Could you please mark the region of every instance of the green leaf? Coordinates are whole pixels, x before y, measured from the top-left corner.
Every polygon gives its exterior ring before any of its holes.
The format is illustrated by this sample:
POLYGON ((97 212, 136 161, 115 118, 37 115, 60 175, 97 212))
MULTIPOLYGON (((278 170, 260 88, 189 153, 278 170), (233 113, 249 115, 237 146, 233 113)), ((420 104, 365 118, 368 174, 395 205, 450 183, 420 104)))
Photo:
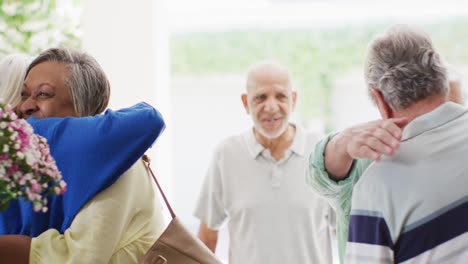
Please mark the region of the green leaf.
POLYGON ((6 210, 9 206, 9 200, 0 200, 0 212, 2 212, 6 210))

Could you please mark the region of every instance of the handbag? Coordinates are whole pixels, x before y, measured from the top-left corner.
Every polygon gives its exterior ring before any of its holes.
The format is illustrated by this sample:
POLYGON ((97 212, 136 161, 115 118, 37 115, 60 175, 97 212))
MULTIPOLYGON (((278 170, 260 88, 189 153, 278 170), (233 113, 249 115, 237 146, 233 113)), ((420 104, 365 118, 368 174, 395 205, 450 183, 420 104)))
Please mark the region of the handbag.
POLYGON ((149 158, 145 155, 143 158, 153 178, 172 217, 171 221, 165 230, 144 256, 139 263, 144 264, 223 264, 199 239, 193 236, 190 232, 179 220, 176 216, 150 167, 150 163, 149 158))

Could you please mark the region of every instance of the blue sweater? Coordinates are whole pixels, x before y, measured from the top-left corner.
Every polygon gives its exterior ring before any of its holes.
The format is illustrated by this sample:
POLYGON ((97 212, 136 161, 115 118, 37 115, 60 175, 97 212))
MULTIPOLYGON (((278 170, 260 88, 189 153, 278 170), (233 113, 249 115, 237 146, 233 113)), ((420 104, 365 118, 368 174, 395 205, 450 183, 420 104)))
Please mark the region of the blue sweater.
POLYGON ((0 213, 0 235, 9 234, 20 234, 34 237, 51 228, 58 229, 62 234, 69 226, 82 207, 96 195, 111 185, 143 155, 164 129, 165 125, 160 114, 153 108, 144 102, 130 108, 117 111, 107 110, 104 115, 79 118, 72 117, 39 119, 32 117, 27 120, 32 126, 35 132, 47 139, 51 152, 64 179, 67 184, 67 190, 64 195, 60 196, 55 195, 48 198, 48 205, 49 209, 47 213, 37 213, 33 211, 32 203, 12 200, 8 209, 0 213))

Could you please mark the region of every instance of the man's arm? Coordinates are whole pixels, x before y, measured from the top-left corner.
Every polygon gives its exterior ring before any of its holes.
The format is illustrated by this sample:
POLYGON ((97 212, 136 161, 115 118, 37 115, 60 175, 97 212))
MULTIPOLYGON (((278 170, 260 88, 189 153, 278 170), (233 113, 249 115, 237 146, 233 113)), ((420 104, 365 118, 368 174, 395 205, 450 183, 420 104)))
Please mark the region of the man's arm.
POLYGON ((218 161, 223 155, 222 147, 218 146, 213 157, 202 186, 196 207, 193 215, 200 220, 200 226, 198 234, 198 237, 214 254, 216 249, 218 238, 218 229, 227 217, 223 201, 223 187, 221 174, 222 175, 220 166, 218 161))
POLYGON ((330 179, 337 181, 343 180, 347 177, 355 159, 379 160, 381 154, 392 155, 395 150, 398 149, 404 127, 408 122, 406 118, 393 118, 393 119, 373 121, 348 128, 344 130, 331 139, 326 146, 324 154, 324 160, 325 168, 329 175, 330 179))
POLYGON ((206 223, 201 222, 198 234, 198 238, 214 253, 215 253, 218 239, 218 232, 219 231, 208 228, 206 223))

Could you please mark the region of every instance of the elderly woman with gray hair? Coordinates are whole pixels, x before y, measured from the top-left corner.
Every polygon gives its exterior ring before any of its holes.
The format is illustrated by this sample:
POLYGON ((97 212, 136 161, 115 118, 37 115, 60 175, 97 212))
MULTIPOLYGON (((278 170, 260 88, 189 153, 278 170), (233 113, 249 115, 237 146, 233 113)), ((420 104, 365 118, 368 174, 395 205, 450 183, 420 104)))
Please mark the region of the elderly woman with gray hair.
POLYGON ((49 211, 45 213, 34 213, 30 203, 16 202, 0 215, 0 254, 2 261, 14 263, 137 263, 165 228, 160 204, 150 175, 140 158, 164 129, 164 123, 159 113, 149 105, 142 103, 130 108, 114 112, 109 110, 101 114, 107 106, 110 92, 108 80, 98 63, 86 53, 60 48, 45 50, 31 64, 27 70, 17 110, 33 127, 35 132, 47 138, 53 155, 67 185, 67 190, 63 196, 54 196, 48 200, 49 211))
POLYGON ((14 53, 16 54, 11 54, 3 58, 0 62, 0 98, 4 104, 14 107, 20 102, 20 95, 26 71, 29 65, 33 58, 27 54, 19 53, 14 53))

